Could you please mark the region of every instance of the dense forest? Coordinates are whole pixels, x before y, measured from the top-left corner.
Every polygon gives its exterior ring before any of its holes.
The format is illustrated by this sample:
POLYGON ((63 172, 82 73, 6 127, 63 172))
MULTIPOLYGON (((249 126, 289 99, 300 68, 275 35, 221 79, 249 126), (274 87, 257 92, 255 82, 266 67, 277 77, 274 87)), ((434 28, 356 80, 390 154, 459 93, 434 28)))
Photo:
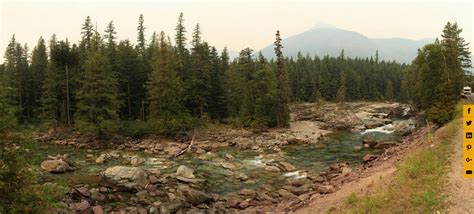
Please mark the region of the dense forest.
POLYGON ((8 89, 8 101, 15 107, 17 120, 23 124, 33 123, 53 127, 73 127, 85 132, 100 133, 111 132, 123 129, 124 133, 138 133, 150 131, 167 134, 201 125, 211 121, 226 122, 237 126, 258 128, 267 127, 284 127, 288 125, 289 114, 287 103, 305 101, 401 100, 400 88, 402 79, 401 71, 407 66, 392 62, 379 61, 376 53, 375 58, 346 58, 343 50, 338 58, 326 56, 322 58, 299 55, 296 59, 284 58, 279 31, 276 35, 275 52, 278 58, 269 60, 248 48, 243 49, 237 59, 230 59, 226 47, 220 52, 201 38, 201 29, 197 23, 189 42, 186 36, 183 14, 180 14, 175 31, 174 44, 165 32, 153 33, 148 41, 145 35, 144 17, 140 15, 138 23, 136 45, 128 40, 118 41, 112 20, 102 34, 93 26, 91 18, 87 17, 81 29, 82 38, 77 44, 52 36, 48 42, 41 38, 31 52, 26 44, 22 46, 13 35, 5 53, 5 61, 1 68, 2 77, 8 89))

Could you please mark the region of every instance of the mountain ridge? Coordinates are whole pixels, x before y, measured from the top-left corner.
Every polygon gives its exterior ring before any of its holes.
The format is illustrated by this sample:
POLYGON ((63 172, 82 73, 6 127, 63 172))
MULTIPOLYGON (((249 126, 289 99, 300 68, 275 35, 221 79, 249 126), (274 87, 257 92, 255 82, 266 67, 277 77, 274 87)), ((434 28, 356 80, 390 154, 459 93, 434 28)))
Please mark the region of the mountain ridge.
MULTIPOLYGON (((338 56, 344 49, 344 54, 349 57, 359 57, 363 58, 368 57, 374 57, 378 50, 380 60, 395 61, 402 63, 410 63, 416 56, 417 50, 425 45, 434 41, 431 37, 418 40, 397 37, 389 38, 370 38, 361 33, 342 29, 326 24, 314 26, 308 30, 298 34, 290 36, 282 40, 284 48, 283 52, 286 57, 296 57, 299 51, 304 55, 308 54, 312 56, 317 55, 320 57, 327 55, 332 56, 338 56)), ((270 44, 261 50, 263 55, 268 58, 274 58, 273 48, 273 44, 270 44)))

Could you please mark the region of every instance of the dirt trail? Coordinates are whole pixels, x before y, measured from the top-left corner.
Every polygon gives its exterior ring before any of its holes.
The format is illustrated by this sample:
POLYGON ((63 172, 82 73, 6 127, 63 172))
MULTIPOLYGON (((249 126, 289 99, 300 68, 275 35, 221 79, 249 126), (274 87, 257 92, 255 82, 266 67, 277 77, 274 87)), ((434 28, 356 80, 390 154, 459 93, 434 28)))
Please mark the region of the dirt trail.
MULTIPOLYGON (((453 143, 455 143, 451 164, 451 170, 449 174, 448 199, 450 205, 447 210, 448 213, 459 214, 474 213, 474 179, 468 179, 464 178, 462 173, 463 167, 462 157, 463 155, 462 149, 463 143, 463 129, 460 125, 460 129, 455 139, 453 139, 453 143)), ((463 121, 459 121, 460 123, 463 121)))

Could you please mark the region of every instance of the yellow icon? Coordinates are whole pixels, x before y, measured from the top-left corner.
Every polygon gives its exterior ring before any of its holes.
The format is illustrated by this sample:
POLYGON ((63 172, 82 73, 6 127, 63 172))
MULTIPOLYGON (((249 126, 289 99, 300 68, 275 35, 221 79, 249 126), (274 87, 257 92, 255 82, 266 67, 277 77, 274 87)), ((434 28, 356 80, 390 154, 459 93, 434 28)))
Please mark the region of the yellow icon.
POLYGON ((463 118, 463 125, 464 131, 466 131, 470 130, 474 131, 474 117, 467 117, 463 118))
POLYGON ((465 117, 469 117, 474 116, 474 105, 464 105, 463 108, 463 116, 465 117))
POLYGON ((463 133, 463 137, 465 142, 474 142, 474 130, 470 131, 472 130, 467 130, 466 132, 466 129, 463 133))

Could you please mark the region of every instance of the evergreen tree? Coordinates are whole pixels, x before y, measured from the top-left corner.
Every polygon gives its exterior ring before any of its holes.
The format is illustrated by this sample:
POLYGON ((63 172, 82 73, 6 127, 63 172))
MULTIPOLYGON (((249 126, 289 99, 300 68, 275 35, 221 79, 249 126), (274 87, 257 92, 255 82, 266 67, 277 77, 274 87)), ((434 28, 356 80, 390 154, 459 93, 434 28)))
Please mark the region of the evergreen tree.
POLYGON ((139 51, 140 55, 142 55, 142 57, 145 57, 146 55, 146 45, 145 32, 144 21, 143 14, 140 14, 139 19, 139 23, 137 28, 138 34, 137 43, 138 41, 137 47, 139 51))
POLYGON ((211 66, 212 66, 209 47, 207 43, 201 41, 201 34, 199 24, 197 24, 195 30, 193 34, 192 45, 191 60, 191 68, 184 83, 186 90, 186 95, 185 99, 187 108, 189 109, 194 116, 199 116, 202 120, 206 111, 207 112, 208 103, 210 98, 210 91, 211 83, 210 85, 211 66))
POLYGON ((45 79, 47 71, 48 65, 48 58, 46 50, 45 40, 40 36, 37 46, 33 49, 32 53, 32 57, 30 69, 31 73, 31 79, 30 83, 31 83, 32 96, 30 100, 32 107, 33 113, 34 111, 35 117, 40 111, 41 104, 40 100, 42 96, 41 92, 42 92, 43 83, 45 79))
POLYGON ((89 48, 91 48, 93 40, 94 32, 93 25, 91 20, 89 16, 87 16, 85 22, 82 27, 81 36, 82 34, 82 39, 80 43, 80 46, 83 51, 89 50, 89 48))
POLYGON ((118 98, 117 83, 116 73, 110 69, 107 59, 102 50, 98 49, 91 53, 84 65, 85 71, 83 75, 80 88, 77 94, 77 110, 75 115, 76 127, 83 132, 95 133, 101 135, 110 131, 115 131, 118 127, 118 112, 120 105, 118 98))
POLYGON ((157 46, 154 50, 152 61, 152 72, 147 83, 148 98, 149 106, 149 118, 148 120, 154 129, 160 133, 171 134, 189 128, 191 120, 184 107, 183 98, 184 93, 183 84, 178 74, 176 59, 176 54, 169 43, 164 39, 166 38, 164 32, 161 32, 157 46))
MULTIPOLYGON (((210 117, 213 119, 223 120, 226 116, 226 106, 224 94, 224 71, 222 67, 223 65, 215 47, 212 47, 210 55, 211 61, 210 85, 209 108, 208 106, 210 117)), ((226 59, 229 56, 225 56, 226 59)))
POLYGON ((278 30, 276 33, 275 50, 276 58, 277 56, 276 63, 276 68, 277 90, 277 107, 276 111, 277 117, 277 127, 285 127, 289 125, 289 113, 288 104, 290 100, 290 90, 289 86, 287 70, 285 67, 285 65, 282 51, 283 47, 281 44, 280 32, 278 30))
POLYGON ((387 80, 385 92, 385 99, 388 100, 393 100, 394 96, 393 87, 392 81, 391 80, 387 80))
POLYGON ((116 61, 117 62, 116 69, 118 76, 120 96, 124 103, 121 108, 120 113, 122 119, 132 119, 143 118, 143 106, 142 104, 145 98, 145 90, 144 86, 146 82, 147 75, 145 71, 142 59, 137 51, 128 40, 125 40, 120 42, 117 48, 116 61))
POLYGON ((340 83, 340 85, 337 92, 336 96, 336 100, 339 102, 343 102, 347 101, 347 95, 346 76, 346 72, 342 71, 344 72, 341 72, 340 83))
POLYGON ((185 35, 187 31, 186 30, 184 24, 184 22, 183 13, 180 13, 177 25, 175 29, 176 34, 175 35, 175 42, 177 57, 178 74, 183 81, 186 81, 187 76, 187 71, 189 67, 189 52, 186 48, 186 40, 187 40, 185 35))

